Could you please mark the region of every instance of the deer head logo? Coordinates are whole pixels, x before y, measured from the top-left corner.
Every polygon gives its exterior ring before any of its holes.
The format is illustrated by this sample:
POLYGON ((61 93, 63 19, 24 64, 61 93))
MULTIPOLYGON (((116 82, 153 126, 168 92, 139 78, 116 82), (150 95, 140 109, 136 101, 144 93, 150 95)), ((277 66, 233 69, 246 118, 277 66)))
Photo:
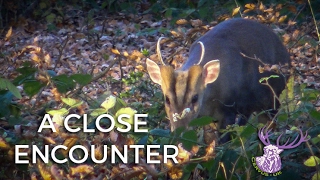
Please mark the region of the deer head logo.
POLYGON ((266 131, 266 134, 264 134, 265 130, 266 127, 264 127, 259 130, 258 135, 258 136, 261 141, 265 146, 264 148, 264 152, 263 156, 255 157, 255 162, 257 167, 262 171, 268 173, 274 173, 280 171, 281 167, 281 160, 279 154, 285 149, 290 149, 294 148, 298 146, 302 143, 308 141, 307 134, 307 132, 304 136, 301 130, 302 129, 299 129, 300 133, 289 145, 290 138, 282 145, 279 144, 281 138, 283 134, 282 134, 278 137, 276 141, 276 145, 272 145, 270 142, 269 138, 271 134, 269 134, 271 130, 266 131))

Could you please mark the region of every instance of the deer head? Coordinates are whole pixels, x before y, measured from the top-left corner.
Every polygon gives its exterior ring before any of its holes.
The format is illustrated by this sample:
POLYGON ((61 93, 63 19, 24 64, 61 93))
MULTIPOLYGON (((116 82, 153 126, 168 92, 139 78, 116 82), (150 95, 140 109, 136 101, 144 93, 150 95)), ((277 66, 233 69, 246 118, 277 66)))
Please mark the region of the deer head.
POLYGON ((149 74, 152 81, 160 85, 162 89, 164 95, 165 103, 165 110, 167 115, 170 120, 171 128, 172 131, 177 128, 182 126, 187 127, 191 120, 197 117, 202 104, 204 92, 205 89, 208 84, 214 82, 217 78, 219 74, 220 68, 220 64, 219 60, 212 60, 208 62, 203 66, 200 65, 201 62, 205 53, 205 48, 202 42, 199 41, 198 43, 201 47, 201 55, 198 60, 194 60, 195 63, 188 69, 183 71, 181 70, 176 70, 171 66, 165 64, 162 58, 160 50, 160 43, 162 39, 161 37, 157 43, 157 52, 160 62, 162 62, 162 66, 159 66, 154 62, 147 58, 147 70, 149 74))
POLYGON ((304 136, 302 132, 299 128, 300 133, 289 145, 288 142, 290 141, 290 137, 285 144, 281 145, 280 144, 280 140, 283 134, 282 134, 278 137, 276 141, 276 145, 272 145, 269 140, 270 134, 269 134, 271 130, 266 131, 266 134, 264 134, 265 130, 266 127, 264 127, 259 130, 258 135, 258 136, 261 141, 265 146, 264 148, 264 152, 263 156, 256 157, 256 162, 258 167, 265 172, 272 173, 274 173, 280 170, 282 165, 280 157, 280 153, 285 149, 290 149, 294 148, 298 146, 302 143, 308 141, 307 134, 307 132, 304 136), (300 136, 300 138, 298 142, 297 141, 300 136))

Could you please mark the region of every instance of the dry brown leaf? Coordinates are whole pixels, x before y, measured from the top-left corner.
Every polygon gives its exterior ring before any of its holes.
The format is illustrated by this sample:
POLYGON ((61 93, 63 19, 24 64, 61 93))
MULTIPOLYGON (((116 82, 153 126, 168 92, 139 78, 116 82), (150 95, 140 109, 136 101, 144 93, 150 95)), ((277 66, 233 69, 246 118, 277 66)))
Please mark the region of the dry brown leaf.
POLYGON ((264 11, 265 9, 265 7, 262 2, 261 2, 259 6, 259 10, 264 11))
POLYGON ((179 46, 179 44, 175 42, 169 42, 171 43, 167 44, 167 47, 171 48, 175 48, 175 47, 179 46))
POLYGON ((279 73, 280 71, 280 66, 275 64, 270 67, 270 71, 275 71, 273 72, 279 73))
POLYGON ((138 57, 143 58, 144 56, 140 51, 136 50, 134 50, 131 54, 138 57))
POLYGON ((276 10, 281 10, 283 6, 283 4, 277 4, 276 6, 276 10))
POLYGON ((240 8, 241 7, 236 7, 238 8, 234 8, 232 14, 232 16, 234 16, 239 12, 240 8))
POLYGON ((36 63, 38 63, 38 65, 41 61, 37 54, 31 54, 31 58, 30 56, 31 60, 32 60, 36 63))
POLYGON ((253 10, 251 9, 245 9, 243 12, 243 14, 247 13, 253 10))
POLYGON ((55 101, 60 102, 61 102, 61 98, 62 96, 57 89, 58 88, 54 88, 50 90, 52 91, 51 92, 54 96, 55 101))
POLYGON ((250 4, 246 4, 245 7, 246 8, 251 10, 255 9, 256 5, 255 7, 255 4, 251 3, 250 4))
POLYGON ((55 140, 51 137, 43 137, 46 143, 49 144, 56 144, 55 140))
POLYGON ((45 84, 47 84, 49 81, 48 76, 41 74, 39 74, 39 76, 37 78, 39 81, 45 84))
POLYGON ((115 54, 120 55, 120 53, 118 49, 116 49, 112 48, 111 51, 111 52, 115 54))
POLYGON ((59 169, 57 165, 52 165, 50 169, 50 171, 52 175, 56 180, 60 180, 65 179, 65 174, 64 174, 62 169, 59 169))
POLYGON ((216 144, 214 139, 206 149, 206 155, 204 156, 209 157, 216 155, 214 154, 215 152, 215 146, 216 144))
POLYGON ((269 22, 275 23, 276 19, 275 15, 274 17, 273 15, 269 20, 269 22))
POLYGON ((41 51, 41 47, 40 47, 33 45, 29 45, 24 48, 25 49, 32 51, 32 53, 40 53, 41 51))
POLYGON ((140 71, 144 71, 145 69, 145 67, 141 65, 138 65, 134 67, 140 71))
POLYGON ((134 145, 135 143, 133 138, 128 137, 126 140, 126 145, 131 146, 129 145, 134 145))
POLYGON ((94 153, 95 159, 100 160, 103 158, 102 147, 102 145, 99 145, 95 148, 94 153))
POLYGON ((203 24, 201 20, 199 19, 195 19, 197 20, 190 20, 192 26, 195 27, 199 27, 203 24))
POLYGON ((296 24, 296 22, 291 20, 289 20, 288 23, 289 26, 292 26, 296 24))
POLYGON ((47 65, 48 66, 52 65, 51 64, 51 58, 49 53, 45 53, 47 54, 44 56, 44 61, 47 65))
POLYGON ((259 65, 258 70, 259 68, 259 73, 263 73, 264 72, 264 68, 263 67, 259 65))
POLYGON ((283 15, 285 16, 281 16, 278 20, 278 23, 283 23, 287 17, 287 15, 283 15))
POLYGON ((72 136, 66 137, 68 138, 64 141, 63 145, 67 147, 69 149, 65 150, 61 149, 63 155, 66 156, 67 156, 68 153, 71 147, 74 146, 78 139, 78 137, 74 135, 72 136))
POLYGON ((261 15, 257 15, 258 19, 263 22, 266 22, 266 19, 261 15))
POLYGON ((274 12, 274 9, 273 8, 269 8, 262 11, 266 13, 270 13, 274 12))
POLYGON ((176 21, 176 24, 179 25, 183 25, 188 24, 188 21, 185 19, 180 19, 176 21))
POLYGON ((286 33, 286 35, 285 33, 282 37, 283 41, 284 44, 288 44, 288 43, 290 40, 290 35, 286 33))
POLYGON ((88 174, 92 172, 93 172, 94 168, 92 166, 86 165, 81 165, 74 167, 70 167, 71 175, 74 175, 80 173, 88 174))
POLYGON ((183 163, 189 161, 191 155, 192 154, 183 148, 181 142, 178 146, 178 150, 179 152, 177 156, 177 159, 179 163, 183 163))
POLYGON ((169 169, 171 170, 168 171, 168 175, 169 175, 171 179, 175 180, 177 179, 181 179, 183 174, 183 171, 181 167, 177 167, 175 166, 169 169))
POLYGON ((6 41, 8 41, 10 38, 12 34, 12 28, 11 26, 6 34, 5 38, 3 39, 6 41))
POLYGON ((51 174, 50 171, 49 171, 45 168, 48 166, 45 166, 38 158, 37 162, 37 166, 39 171, 41 175, 44 180, 50 180, 54 179, 51 174))
POLYGON ((292 38, 297 39, 299 37, 300 31, 297 29, 293 32, 292 37, 292 38))
POLYGON ((129 56, 129 53, 126 51, 124 51, 123 54, 126 58, 127 57, 129 56))
POLYGON ((10 146, 1 136, 0 139, 0 148, 3 149, 9 149, 10 147, 10 146))
POLYGON ((297 8, 295 6, 291 5, 290 4, 287 8, 289 11, 295 14, 298 12, 297 8))
POLYGON ((175 37, 182 37, 183 35, 179 32, 172 30, 169 32, 175 37))
POLYGON ((199 150, 199 146, 197 145, 196 145, 192 147, 191 152, 193 155, 197 154, 199 150))

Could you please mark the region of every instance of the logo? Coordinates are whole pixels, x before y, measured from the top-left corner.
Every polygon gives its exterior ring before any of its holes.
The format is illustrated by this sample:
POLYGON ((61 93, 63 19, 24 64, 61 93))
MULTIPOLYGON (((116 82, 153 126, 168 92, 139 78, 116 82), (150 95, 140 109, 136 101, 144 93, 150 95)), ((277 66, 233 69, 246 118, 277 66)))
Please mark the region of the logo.
POLYGON ((276 141, 276 145, 271 144, 269 138, 272 134, 269 134, 271 130, 266 131, 266 134, 264 134, 265 130, 266 127, 264 127, 259 130, 258 135, 258 136, 261 141, 265 146, 263 150, 264 150, 264 154, 262 156, 256 157, 252 157, 252 161, 253 165, 257 171, 259 171, 262 175, 269 176, 276 176, 281 174, 281 168, 282 164, 281 162, 280 153, 285 149, 292 149, 298 146, 302 143, 308 141, 309 139, 307 138, 308 134, 303 135, 301 129, 299 129, 300 133, 289 145, 290 138, 282 145, 279 143, 283 133, 278 137, 276 141))

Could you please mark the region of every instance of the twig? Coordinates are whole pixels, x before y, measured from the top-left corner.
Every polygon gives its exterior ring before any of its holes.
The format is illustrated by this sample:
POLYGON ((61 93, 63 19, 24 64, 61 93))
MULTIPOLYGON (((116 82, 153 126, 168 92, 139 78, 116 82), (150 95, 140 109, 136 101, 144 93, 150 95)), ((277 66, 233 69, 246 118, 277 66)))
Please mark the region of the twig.
POLYGON ((265 66, 266 64, 263 62, 261 62, 263 61, 255 56, 256 57, 250 57, 241 52, 239 53, 244 57, 254 60, 255 60, 259 62, 265 66))
POLYGON ((179 48, 179 49, 170 55, 167 59, 168 59, 168 63, 171 64, 173 60, 173 57, 181 51, 185 49, 186 48, 179 48))
POLYGON ((317 24, 313 10, 311 5, 310 0, 308 0, 308 5, 309 3, 310 10, 312 14, 313 19, 316 30, 316 31, 318 38, 318 42, 320 42, 320 37, 319 30, 317 26, 317 24))
MULTIPOLYGON (((293 22, 296 21, 297 17, 299 17, 300 13, 305 9, 306 5, 306 3, 304 3, 303 7, 298 10, 300 11, 298 11, 293 19, 293 22)), ((289 27, 288 25, 287 29, 289 27)))
MULTIPOLYGON (((99 79, 105 75, 114 65, 117 61, 117 59, 115 59, 109 66, 108 68, 107 68, 99 74, 93 78, 92 78, 88 84, 89 84, 99 79)), ((78 93, 85 85, 80 85, 78 88, 73 91, 74 92, 68 95, 68 96, 72 96, 71 97, 78 93)))
POLYGON ((69 40, 70 36, 68 35, 66 40, 65 40, 64 44, 61 45, 59 49, 59 56, 56 61, 55 64, 53 71, 54 70, 55 70, 57 66, 58 62, 61 62, 61 58, 62 58, 63 51, 65 48, 69 40))
MULTIPOLYGON (((123 73, 121 62, 121 58, 118 58, 120 69, 120 79, 123 79, 124 74, 123 73)), ((123 81, 120 81, 120 86, 122 90, 123 87, 123 81)))

